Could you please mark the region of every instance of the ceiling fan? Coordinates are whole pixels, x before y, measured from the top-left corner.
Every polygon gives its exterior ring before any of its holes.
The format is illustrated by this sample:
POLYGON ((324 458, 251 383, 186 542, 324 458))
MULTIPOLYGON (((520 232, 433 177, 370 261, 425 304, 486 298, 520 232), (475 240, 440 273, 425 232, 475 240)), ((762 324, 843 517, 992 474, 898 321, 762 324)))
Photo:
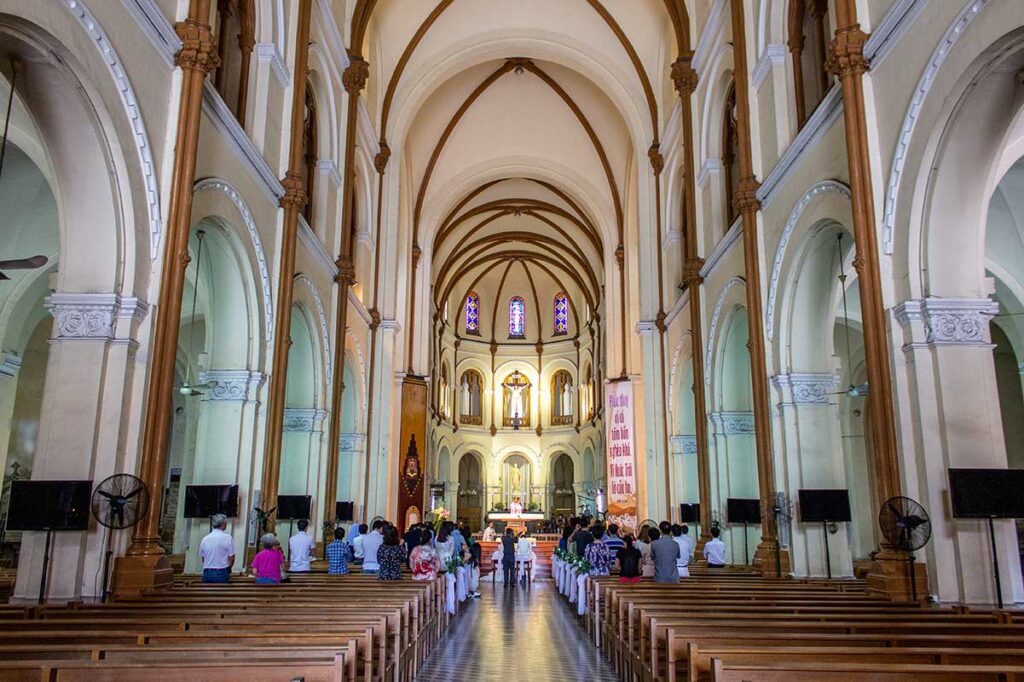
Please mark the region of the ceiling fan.
MULTIPOLYGON (((837 277, 841 286, 844 322, 844 332, 847 355, 847 363, 852 365, 852 357, 846 287, 847 276, 842 266, 842 246, 843 234, 841 231, 837 236, 837 258, 839 273, 837 277)), ((866 397, 870 391, 867 381, 857 385, 853 384, 851 375, 851 382, 845 390, 836 392, 831 395, 845 395, 850 398, 866 397)))
MULTIPOLYGON (((0 177, 2 177, 3 167, 7 144, 17 76, 20 69, 19 62, 11 60, 11 75, 9 96, 6 106, 6 115, 0 147, 0 177)), ((0 261, 0 281, 11 279, 3 270, 35 269, 45 266, 48 262, 47 256, 36 255, 28 258, 0 261)))
MULTIPOLYGON (((201 263, 203 240, 206 233, 202 230, 197 230, 196 235, 198 242, 196 264, 196 276, 191 307, 191 316, 192 324, 190 325, 188 358, 192 358, 194 347, 195 317, 201 272, 201 263)), ((181 395, 191 397, 204 395, 207 391, 216 388, 218 382, 212 381, 195 384, 191 384, 191 361, 187 366, 185 380, 178 390, 181 395)))

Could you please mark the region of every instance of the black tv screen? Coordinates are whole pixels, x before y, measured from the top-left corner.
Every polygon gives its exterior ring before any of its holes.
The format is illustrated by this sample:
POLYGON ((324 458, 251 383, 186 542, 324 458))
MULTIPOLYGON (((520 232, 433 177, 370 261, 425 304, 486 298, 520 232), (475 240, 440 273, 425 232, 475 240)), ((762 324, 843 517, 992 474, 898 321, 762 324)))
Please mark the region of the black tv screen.
POLYGON ((13 531, 56 530, 86 530, 88 526, 92 485, 92 481, 86 480, 41 481, 17 480, 12 482, 6 529, 13 531))
POLYGON ((848 491, 844 489, 800 489, 799 494, 800 520, 807 523, 836 522, 851 522, 851 514, 848 491))
POLYGON ((336 520, 341 521, 354 521, 354 501, 336 501, 336 520))
POLYGON ((727 519, 729 523, 740 523, 759 524, 761 521, 760 500, 755 498, 748 499, 742 498, 729 498, 727 501, 727 519))
POLYGON ((207 518, 217 514, 223 514, 230 518, 238 517, 238 485, 193 485, 185 487, 184 518, 207 518))
POLYGON ((700 503, 681 503, 680 505, 681 523, 700 523, 700 503))
POLYGON ((950 490, 954 518, 1024 518, 1024 470, 1010 469, 951 469, 949 470, 950 490))
POLYGON ((277 502, 277 511, 276 515, 278 520, 298 520, 310 518, 311 500, 311 495, 279 495, 277 502))

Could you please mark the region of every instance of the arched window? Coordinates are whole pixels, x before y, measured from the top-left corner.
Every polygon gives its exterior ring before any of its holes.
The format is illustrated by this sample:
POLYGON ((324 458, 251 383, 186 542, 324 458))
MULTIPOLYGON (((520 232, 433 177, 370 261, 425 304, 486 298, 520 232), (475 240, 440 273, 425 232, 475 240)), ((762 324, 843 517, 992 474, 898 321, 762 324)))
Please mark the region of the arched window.
POLYGON ((734 205, 734 197, 739 185, 739 148, 737 134, 737 117, 735 83, 731 83, 727 95, 723 115, 722 154, 723 171, 725 182, 726 215, 727 219, 726 229, 727 231, 739 215, 734 205))
POLYGON ((788 47, 793 57, 794 83, 798 127, 803 127, 808 117, 822 101, 831 84, 830 77, 825 66, 828 54, 829 19, 828 0, 790 0, 788 47))
POLYGON ((552 377, 551 394, 551 426, 572 425, 574 412, 573 405, 574 399, 572 375, 564 369, 556 372, 552 377))
POLYGON ((479 335, 479 319, 480 313, 479 296, 475 291, 471 291, 466 295, 465 308, 465 330, 467 334, 479 335))
POLYGON ((214 86, 240 123, 245 127, 245 113, 251 56, 255 43, 255 27, 252 0, 218 0, 215 21, 214 33, 217 37, 217 50, 220 63, 213 73, 214 86))
POLYGON ((466 370, 461 377, 459 389, 460 399, 459 424, 482 426, 482 406, 483 380, 481 374, 474 370, 466 370))
POLYGON ((565 335, 568 331, 568 321, 569 303, 567 295, 563 292, 559 292, 554 299, 554 335, 565 335))
POLYGON ((509 338, 525 338, 525 304, 523 298, 519 296, 515 296, 510 300, 509 307, 509 338))
POLYGON ((303 209, 303 215, 308 223, 312 228, 312 211, 314 192, 316 167, 318 162, 317 147, 317 112, 311 84, 307 83, 305 103, 305 112, 303 132, 303 152, 304 164, 306 203, 303 209))

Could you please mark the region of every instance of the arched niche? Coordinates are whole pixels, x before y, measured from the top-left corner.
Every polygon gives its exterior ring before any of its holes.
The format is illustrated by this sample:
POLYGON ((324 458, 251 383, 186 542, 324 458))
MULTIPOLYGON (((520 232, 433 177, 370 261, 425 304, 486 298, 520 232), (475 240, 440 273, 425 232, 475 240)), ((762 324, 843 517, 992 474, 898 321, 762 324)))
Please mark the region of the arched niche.
POLYGON ((574 514, 576 509, 576 498, 573 484, 576 480, 575 467, 572 459, 567 453, 562 453, 553 459, 552 464, 551 481, 553 486, 552 507, 549 514, 570 516, 574 514))
POLYGON ((483 468, 480 456, 475 452, 467 452, 459 459, 458 468, 458 520, 467 523, 474 532, 482 527, 484 508, 484 503, 486 488, 483 475, 483 468))

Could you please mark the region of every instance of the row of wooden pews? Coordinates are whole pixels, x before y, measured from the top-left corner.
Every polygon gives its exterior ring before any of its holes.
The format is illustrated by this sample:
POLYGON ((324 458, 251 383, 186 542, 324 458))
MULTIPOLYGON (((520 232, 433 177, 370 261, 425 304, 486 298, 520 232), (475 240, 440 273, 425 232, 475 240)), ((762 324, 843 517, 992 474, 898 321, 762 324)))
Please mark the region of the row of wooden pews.
POLYGON ((848 680, 933 682, 1024 681, 1024 613, 1001 610, 933 607, 916 603, 894 603, 866 595, 863 582, 764 578, 752 573, 710 571, 692 568, 693 576, 677 585, 656 584, 648 580, 633 584, 619 584, 616 578, 587 579, 584 627, 624 680, 755 682, 844 681, 848 680))
POLYGON ((412 581, 407 574, 400 581, 382 583, 374 576, 359 575, 333 576, 314 574, 292 576, 291 582, 278 585, 256 585, 251 579, 237 578, 224 585, 207 585, 192 577, 179 577, 171 589, 144 595, 138 600, 101 604, 76 603, 59 606, 0 606, 0 681, 99 681, 158 680, 164 682, 248 680, 258 682, 273 680, 395 682, 409 682, 452 619, 446 612, 444 578, 429 583, 412 581))

